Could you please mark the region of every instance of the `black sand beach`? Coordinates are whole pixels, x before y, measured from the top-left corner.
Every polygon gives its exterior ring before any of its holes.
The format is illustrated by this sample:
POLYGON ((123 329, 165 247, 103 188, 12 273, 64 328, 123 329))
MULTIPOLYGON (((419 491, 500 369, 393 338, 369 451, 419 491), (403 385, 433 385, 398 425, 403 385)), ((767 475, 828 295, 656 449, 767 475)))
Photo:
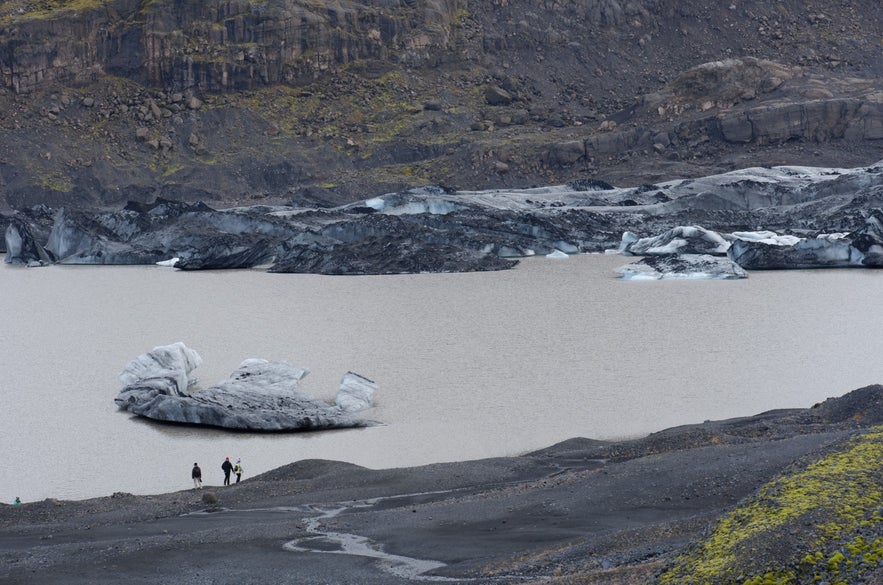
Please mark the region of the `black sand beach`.
POLYGON ((654 575, 719 516, 788 467, 810 461, 883 420, 883 387, 871 386, 809 408, 773 411, 750 417, 678 427, 632 441, 610 443, 578 438, 523 456, 375 471, 344 463, 316 460, 299 461, 228 487, 212 487, 151 496, 121 494, 82 501, 44 501, 0 508, 0 584, 166 583, 193 584, 395 584, 427 579, 458 583, 653 583, 654 575))

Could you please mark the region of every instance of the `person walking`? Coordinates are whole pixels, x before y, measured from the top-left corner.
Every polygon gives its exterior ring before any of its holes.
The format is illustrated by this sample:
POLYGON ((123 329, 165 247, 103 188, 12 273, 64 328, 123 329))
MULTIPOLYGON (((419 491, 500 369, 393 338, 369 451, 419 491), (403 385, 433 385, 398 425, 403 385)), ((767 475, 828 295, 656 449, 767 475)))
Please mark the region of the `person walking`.
POLYGON ((22 503, 20 497, 16 496, 14 501, 13 504, 16 505, 21 505, 22 503))
POLYGON ((201 488, 202 486, 202 475, 201 470, 197 463, 194 463, 191 474, 194 485, 194 489, 201 488))
POLYGON ((243 470, 241 463, 241 459, 237 458, 236 463, 233 469, 233 472, 236 476, 236 483, 239 484, 243 470))
POLYGON ((224 481, 223 485, 228 486, 230 485, 230 476, 233 469, 233 466, 230 461, 228 456, 223 463, 221 467, 224 473, 224 481))

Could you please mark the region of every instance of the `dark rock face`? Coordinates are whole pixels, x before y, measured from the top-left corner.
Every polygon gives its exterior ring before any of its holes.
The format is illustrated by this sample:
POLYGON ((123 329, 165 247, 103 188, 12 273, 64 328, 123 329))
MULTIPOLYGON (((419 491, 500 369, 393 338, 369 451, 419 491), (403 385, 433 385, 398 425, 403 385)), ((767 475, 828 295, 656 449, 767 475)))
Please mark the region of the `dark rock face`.
MULTIPOLYGON (((394 53, 416 65, 429 60, 433 52, 447 49, 458 3, 441 0, 397 5, 394 11, 380 5, 343 3, 330 7, 294 2, 277 3, 258 9, 246 2, 212 2, 189 5, 178 3, 144 3, 122 0, 106 5, 87 6, 50 21, 35 14, 20 18, 14 25, 19 41, 18 51, 4 55, 5 82, 19 92, 29 92, 50 81, 87 81, 93 76, 103 73, 139 79, 150 85, 183 89, 199 85, 211 90, 247 89, 259 85, 293 81, 318 75, 325 69, 358 60, 385 58, 394 53), (434 27, 421 26, 429 19, 434 27), (46 41, 51 39, 51 50, 47 49, 46 41)), ((195 104, 182 100, 185 105, 194 108, 195 104)))
POLYGON ((351 372, 344 375, 335 405, 311 398, 297 389, 297 382, 309 373, 306 369, 286 363, 255 359, 246 360, 223 383, 203 389, 196 389, 191 373, 201 362, 200 356, 193 350, 180 343, 158 347, 130 362, 119 376, 124 385, 115 401, 118 406, 140 416, 162 421, 254 431, 295 431, 367 426, 373 423, 353 417, 353 413, 373 406, 373 396, 376 386, 372 381, 351 372))

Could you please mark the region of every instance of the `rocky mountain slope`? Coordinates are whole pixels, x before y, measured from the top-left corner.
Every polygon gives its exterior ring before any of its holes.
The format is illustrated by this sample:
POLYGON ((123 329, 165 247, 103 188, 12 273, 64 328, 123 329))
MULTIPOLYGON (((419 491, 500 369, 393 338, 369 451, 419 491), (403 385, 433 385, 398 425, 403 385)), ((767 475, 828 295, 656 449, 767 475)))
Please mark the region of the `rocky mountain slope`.
POLYGON ((117 207, 126 201, 152 202, 156 197, 221 204, 268 202, 331 205, 412 186, 439 184, 459 189, 520 187, 594 177, 625 186, 759 165, 802 164, 853 167, 883 160, 883 8, 877 0, 682 2, 671 0, 524 1, 390 0, 319 2, 284 0, 185 3, 162 0, 7 0, 0 5, 0 210, 38 204, 117 207))

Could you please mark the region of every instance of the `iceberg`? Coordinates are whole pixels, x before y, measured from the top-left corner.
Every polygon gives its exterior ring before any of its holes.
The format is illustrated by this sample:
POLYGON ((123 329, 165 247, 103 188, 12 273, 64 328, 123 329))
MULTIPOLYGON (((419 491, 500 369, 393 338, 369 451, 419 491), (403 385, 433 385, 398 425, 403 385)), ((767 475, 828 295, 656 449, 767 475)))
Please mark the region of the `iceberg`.
POLYGON ((373 396, 377 388, 375 382, 348 371, 343 377, 334 405, 307 395, 298 388, 298 382, 309 373, 308 369, 285 362, 254 358, 245 360, 226 380, 204 389, 199 389, 191 373, 203 361, 198 353, 180 341, 171 345, 159 346, 129 362, 119 376, 122 385, 115 402, 122 409, 153 420, 253 431, 291 431, 370 426, 378 423, 357 418, 351 414, 373 407, 373 396))
POLYGON ((704 254, 685 254, 681 255, 668 255, 648 256, 639 261, 619 267, 615 271, 624 280, 700 279, 726 280, 747 278, 747 274, 742 267, 728 259, 704 254))

